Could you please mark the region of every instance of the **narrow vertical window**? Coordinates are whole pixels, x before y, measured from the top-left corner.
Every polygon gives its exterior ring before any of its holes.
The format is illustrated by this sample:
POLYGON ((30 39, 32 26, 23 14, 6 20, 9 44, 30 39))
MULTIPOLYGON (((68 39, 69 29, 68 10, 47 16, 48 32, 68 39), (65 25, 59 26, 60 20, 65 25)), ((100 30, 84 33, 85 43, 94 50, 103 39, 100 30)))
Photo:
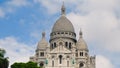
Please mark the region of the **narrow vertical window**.
POLYGON ((54 43, 54 47, 56 47, 56 43, 54 43))
POLYGON ((54 47, 53 43, 51 46, 52 50, 54 47))
POLYGON ((62 64, 62 55, 60 55, 59 58, 59 63, 62 64))
POLYGON ((54 61, 52 61, 52 67, 54 67, 54 61))
POLYGON ((83 56, 83 52, 80 52, 80 56, 83 56))
POLYGON ((69 49, 71 49, 71 43, 69 43, 69 49))
POLYGON ((67 61, 67 67, 69 67, 69 61, 67 61))
POLYGON ((68 42, 65 42, 65 46, 68 47, 68 42))

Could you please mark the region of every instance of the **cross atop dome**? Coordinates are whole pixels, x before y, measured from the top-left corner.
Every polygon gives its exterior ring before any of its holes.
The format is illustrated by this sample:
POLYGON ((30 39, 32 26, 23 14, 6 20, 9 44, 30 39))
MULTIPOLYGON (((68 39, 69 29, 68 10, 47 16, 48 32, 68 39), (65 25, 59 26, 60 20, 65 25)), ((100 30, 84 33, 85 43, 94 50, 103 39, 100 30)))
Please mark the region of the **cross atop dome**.
POLYGON ((81 28, 80 29, 80 32, 79 33, 81 39, 83 34, 81 28))
POLYGON ((45 38, 45 32, 42 32, 42 38, 45 38))
POLYGON ((64 1, 63 4, 61 8, 61 14, 64 15, 65 15, 65 10, 64 1))

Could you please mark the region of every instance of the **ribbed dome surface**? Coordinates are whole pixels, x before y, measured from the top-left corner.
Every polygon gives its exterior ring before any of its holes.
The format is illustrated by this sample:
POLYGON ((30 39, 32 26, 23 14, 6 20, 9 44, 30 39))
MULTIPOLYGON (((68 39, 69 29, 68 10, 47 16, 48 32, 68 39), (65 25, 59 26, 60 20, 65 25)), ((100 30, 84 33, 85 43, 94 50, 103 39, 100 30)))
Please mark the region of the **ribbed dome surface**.
POLYGON ((38 49, 43 49, 47 47, 48 45, 48 43, 45 38, 45 33, 42 33, 42 38, 39 42, 37 48, 38 49))
POLYGON ((52 32, 62 32, 66 31, 70 32, 74 32, 74 28, 72 24, 65 16, 66 15, 61 15, 61 16, 56 22, 53 27, 52 32))

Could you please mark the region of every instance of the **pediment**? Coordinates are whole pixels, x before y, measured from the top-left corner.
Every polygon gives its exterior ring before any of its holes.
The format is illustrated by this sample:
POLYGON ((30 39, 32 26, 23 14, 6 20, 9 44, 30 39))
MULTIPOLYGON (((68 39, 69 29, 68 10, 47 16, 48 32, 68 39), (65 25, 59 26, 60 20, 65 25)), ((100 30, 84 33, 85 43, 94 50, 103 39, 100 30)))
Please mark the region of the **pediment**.
POLYGON ((61 45, 58 46, 51 51, 50 53, 71 53, 71 50, 70 50, 65 47, 61 45))

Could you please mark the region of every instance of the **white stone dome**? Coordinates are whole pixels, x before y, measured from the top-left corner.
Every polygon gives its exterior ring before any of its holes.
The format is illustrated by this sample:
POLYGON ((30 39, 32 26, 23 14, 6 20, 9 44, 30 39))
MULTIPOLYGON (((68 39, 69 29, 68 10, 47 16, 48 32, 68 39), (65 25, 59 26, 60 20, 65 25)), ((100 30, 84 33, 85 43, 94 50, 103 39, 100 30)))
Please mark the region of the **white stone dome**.
POLYGON ((56 22, 53 27, 52 32, 67 32, 65 31, 69 32, 73 32, 74 34, 74 28, 72 24, 65 16, 66 15, 61 15, 61 16, 56 22))
POLYGON ((77 43, 77 48, 81 50, 85 50, 83 49, 87 50, 88 50, 88 48, 86 42, 82 39, 84 38, 80 38, 77 43))
POLYGON ((51 41, 57 38, 65 38, 74 40, 76 43, 76 36, 73 25, 70 21, 70 19, 69 21, 65 15, 65 9, 64 5, 62 5, 61 12, 61 16, 60 17, 55 23, 52 29, 52 31, 50 35, 50 40, 48 41, 51 41))
POLYGON ((45 38, 45 32, 42 33, 42 38, 38 43, 37 49, 43 49, 47 47, 48 45, 48 43, 45 38))
POLYGON ((80 32, 80 36, 79 41, 78 39, 76 46, 77 44, 77 49, 84 50, 88 50, 87 44, 86 43, 82 37, 82 32, 80 32))

